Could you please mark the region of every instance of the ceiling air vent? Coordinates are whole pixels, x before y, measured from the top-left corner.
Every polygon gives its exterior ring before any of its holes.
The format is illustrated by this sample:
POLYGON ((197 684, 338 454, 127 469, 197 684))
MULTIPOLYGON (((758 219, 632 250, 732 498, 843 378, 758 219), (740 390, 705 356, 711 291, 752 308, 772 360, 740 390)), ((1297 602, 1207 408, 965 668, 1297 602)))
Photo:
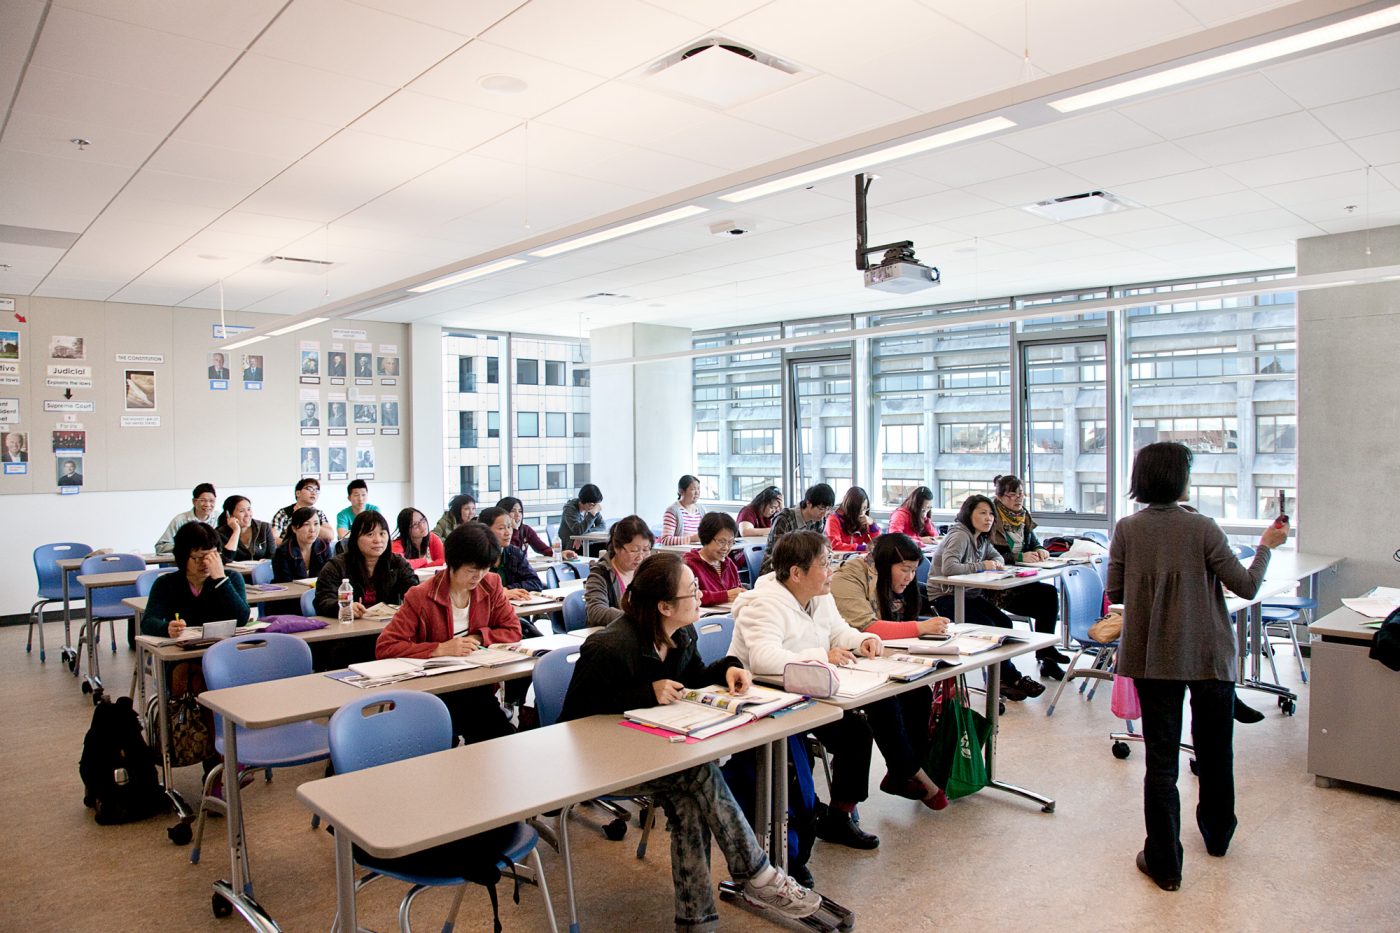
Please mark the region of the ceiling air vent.
POLYGON ((319 275, 337 267, 338 263, 331 261, 298 257, 280 256, 269 256, 263 260, 262 264, 277 270, 304 274, 319 275))
POLYGON ((623 305, 636 301, 631 295, 603 292, 599 292, 584 296, 579 300, 590 304, 610 306, 623 305))
POLYGON ((1075 220, 1092 216, 1128 210, 1142 206, 1129 200, 1101 190, 1092 191, 1038 202, 1023 206, 1022 210, 1059 222, 1075 220))
POLYGON ((767 95, 798 82, 806 77, 797 66, 718 36, 690 44, 643 69, 638 76, 642 85, 656 91, 688 98, 724 110, 767 95))

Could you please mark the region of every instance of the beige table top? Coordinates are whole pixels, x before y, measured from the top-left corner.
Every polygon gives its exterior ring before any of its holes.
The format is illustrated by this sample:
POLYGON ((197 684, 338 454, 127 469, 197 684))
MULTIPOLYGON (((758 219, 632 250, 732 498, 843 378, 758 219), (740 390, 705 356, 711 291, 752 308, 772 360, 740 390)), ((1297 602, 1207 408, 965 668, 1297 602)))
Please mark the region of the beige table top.
MULTIPOLYGON (((956 587, 991 590, 1006 590, 1040 581, 1046 581, 1059 576, 1067 567, 1036 569, 1033 576, 1012 576, 1000 579, 988 580, 977 580, 962 576, 945 576, 930 574, 927 582, 956 587)), ((1019 572, 1032 569, 1028 568, 1013 567, 1001 572, 1019 572)))
POLYGON ((76 577, 78 584, 88 589, 106 588, 133 585, 140 575, 148 571, 144 570, 120 571, 95 574, 81 574, 76 577))
POLYGON ((1328 640, 1335 640, 1371 643, 1377 631, 1375 627, 1368 627, 1365 623, 1372 621, 1363 615, 1343 606, 1315 621, 1309 627, 1309 631, 1313 637, 1318 637, 1328 640))
MULTIPOLYGON (((138 555, 148 564, 174 564, 174 554, 143 553, 138 555)), ((79 558, 64 558, 55 562, 58 567, 65 571, 78 570, 87 556, 79 558)))
POLYGON ((595 716, 303 784, 296 794, 309 808, 376 857, 397 857, 619 790, 784 738, 839 719, 842 711, 826 704, 815 704, 780 716, 761 720, 699 742, 672 744, 662 737, 621 726, 619 716, 595 716), (473 787, 503 787, 508 780, 510 791, 484 794, 470 792, 473 787))
MULTIPOLYGON (((262 591, 249 588, 245 591, 246 602, 250 605, 293 599, 298 600, 309 589, 298 584, 292 583, 278 584, 285 589, 274 591, 262 591)), ((143 613, 150 597, 138 596, 123 598, 122 603, 143 613)))
MULTIPOLYGON (((378 635, 387 624, 387 620, 367 620, 361 619, 342 626, 336 619, 318 616, 317 618, 328 623, 325 628, 295 633, 295 636, 309 642, 318 642, 358 636, 378 635)), ((167 663, 173 661, 197 659, 201 657, 208 648, 183 648, 177 645, 157 646, 143 643, 144 650, 158 660, 167 663)), ((131 600, 124 600, 127 604, 131 604, 131 600)))

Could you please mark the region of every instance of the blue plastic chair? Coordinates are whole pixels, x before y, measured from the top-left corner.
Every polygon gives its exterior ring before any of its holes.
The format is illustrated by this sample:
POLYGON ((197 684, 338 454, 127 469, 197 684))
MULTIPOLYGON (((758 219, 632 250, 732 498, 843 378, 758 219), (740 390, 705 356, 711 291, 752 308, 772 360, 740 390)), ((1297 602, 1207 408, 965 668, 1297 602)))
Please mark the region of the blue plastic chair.
POLYGON ((560 580, 559 565, 553 564, 544 567, 540 572, 545 588, 550 589, 557 588, 560 584, 560 580))
POLYGON ((1248 560, 1252 560, 1256 553, 1256 549, 1248 545, 1231 545, 1231 550, 1239 560, 1243 561, 1248 560))
POLYGON ((702 661, 707 666, 723 658, 728 654, 733 635, 734 621, 731 616, 712 616, 700 620, 695 623, 697 634, 697 650, 702 661))
POLYGON ((748 571, 750 588, 757 584, 760 574, 761 568, 766 551, 766 545, 755 545, 744 550, 744 555, 748 571))
POLYGON ((1106 533, 1095 530, 1081 532, 1080 537, 1098 543, 1106 548, 1109 547, 1109 539, 1106 533))
MULTIPOLYGON (((312 654, 307 642, 292 635, 269 633, 257 633, 224 639, 211 646, 202 659, 203 676, 208 689, 213 690, 304 675, 312 673, 312 654)), ((327 759, 329 755, 327 727, 319 722, 303 721, 259 729, 237 727, 238 765, 258 770, 296 766, 327 759)), ((210 796, 214 782, 220 778, 226 766, 221 762, 206 776, 190 858, 191 863, 198 863, 207 814, 212 808, 227 815, 224 800, 210 796)), ((224 752, 222 717, 215 714, 214 748, 221 756, 224 752)), ((312 825, 317 826, 320 820, 313 816, 312 825)))
POLYGON ((251 574, 251 582, 256 585, 269 584, 273 582, 273 568, 270 560, 263 560, 253 567, 251 574))
POLYGON ((318 614, 316 610, 314 602, 315 598, 315 588, 307 590, 300 598, 299 605, 301 615, 308 617, 314 617, 318 614))
POLYGON ((149 596, 157 577, 177 571, 173 566, 149 569, 139 575, 135 584, 138 596, 145 597, 149 596))
POLYGON ((1088 567, 1074 566, 1066 569, 1059 578, 1070 637, 1076 644, 1076 649, 1046 711, 1047 717, 1051 716, 1066 685, 1076 677, 1110 681, 1113 675, 1112 666, 1118 644, 1118 640, 1108 643, 1095 642, 1087 632, 1102 613, 1103 587, 1097 572, 1088 567), (1084 654, 1093 655, 1093 662, 1089 667, 1080 668, 1075 665, 1084 654))
POLYGON ((586 570, 581 573, 574 562, 561 561, 560 563, 550 565, 549 569, 553 572, 556 582, 556 586, 564 582, 582 578, 586 576, 586 570))
POLYGON ((590 572, 592 564, 588 559, 582 558, 563 562, 574 570, 576 579, 586 579, 590 572))
MULTIPOLYGON (((38 586, 36 593, 37 599, 30 609, 26 653, 32 653, 33 632, 37 625, 39 632, 41 663, 46 659, 42 612, 49 603, 62 601, 64 596, 63 575, 57 564, 58 560, 81 557, 91 553, 92 547, 76 542, 57 542, 39 546, 32 552, 38 586)), ((77 571, 70 571, 68 579, 68 589, 70 601, 81 597, 82 591, 76 581, 77 571)))
MULTIPOLYGON (((337 775, 451 749, 453 740, 451 718, 444 701, 429 693, 401 690, 373 693, 341 707, 330 719, 328 732, 330 756, 337 775)), ((412 885, 399 905, 399 929, 410 932, 410 912, 415 897, 431 887, 460 887, 442 931, 452 931, 469 880, 452 872, 456 843, 449 843, 402 858, 375 859, 354 846, 354 862, 370 870, 355 882, 355 892, 380 877, 389 877, 412 885), (425 871, 424 865, 441 866, 441 871, 425 871)), ((503 846, 497 867, 506 873, 512 865, 530 859, 552 929, 557 933, 552 903, 538 850, 539 834, 524 822, 513 823, 514 836, 503 846)), ((332 928, 340 926, 338 914, 332 928)))
MULTIPOLYGON (((93 589, 87 607, 87 619, 79 638, 80 651, 85 636, 89 637, 95 649, 101 621, 111 622, 111 651, 116 652, 115 622, 119 619, 134 619, 135 610, 123 604, 122 600, 139 595, 134 583, 128 586, 93 589)), ((78 571, 80 575, 88 575, 132 571, 144 571, 147 565, 143 557, 133 554, 110 553, 86 558, 78 571)))
POLYGON ((565 598, 563 604, 563 613, 565 632, 573 631, 587 627, 586 609, 584 599, 584 592, 580 589, 569 593, 565 598))
POLYGON ((932 605, 927 595, 927 580, 931 570, 931 559, 925 554, 921 559, 916 569, 916 583, 920 596, 921 615, 932 614, 932 605))

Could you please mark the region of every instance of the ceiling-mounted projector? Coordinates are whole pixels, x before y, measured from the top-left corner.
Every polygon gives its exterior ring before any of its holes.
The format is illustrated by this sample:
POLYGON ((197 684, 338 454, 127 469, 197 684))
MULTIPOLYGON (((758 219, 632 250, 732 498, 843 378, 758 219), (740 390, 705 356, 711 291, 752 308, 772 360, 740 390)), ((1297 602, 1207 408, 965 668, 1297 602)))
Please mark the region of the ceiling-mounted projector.
POLYGON ((855 176, 856 188, 856 220, 857 234, 856 267, 863 272, 865 287, 895 294, 905 294, 940 285, 941 278, 938 268, 923 265, 916 260, 913 241, 908 241, 867 247, 867 195, 873 176, 869 179, 863 173, 855 176), (870 264, 870 254, 884 251, 883 258, 876 264, 870 264))

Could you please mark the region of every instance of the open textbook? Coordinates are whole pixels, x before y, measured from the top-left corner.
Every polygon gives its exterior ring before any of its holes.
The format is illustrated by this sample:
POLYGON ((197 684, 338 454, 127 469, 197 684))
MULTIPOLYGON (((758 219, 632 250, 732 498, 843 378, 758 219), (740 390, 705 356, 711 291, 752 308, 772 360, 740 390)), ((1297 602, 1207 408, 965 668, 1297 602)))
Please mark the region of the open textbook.
POLYGON ((703 739, 746 724, 803 701, 803 696, 752 684, 746 693, 737 695, 720 686, 687 689, 674 703, 625 711, 624 716, 631 721, 698 739, 703 739))
POLYGON ((1007 642, 1023 642, 1027 640, 1025 634, 1009 631, 990 631, 980 630, 966 631, 956 634, 945 640, 932 641, 913 638, 888 640, 884 643, 889 647, 897 647, 915 655, 944 656, 963 656, 976 654, 995 649, 1007 642))

